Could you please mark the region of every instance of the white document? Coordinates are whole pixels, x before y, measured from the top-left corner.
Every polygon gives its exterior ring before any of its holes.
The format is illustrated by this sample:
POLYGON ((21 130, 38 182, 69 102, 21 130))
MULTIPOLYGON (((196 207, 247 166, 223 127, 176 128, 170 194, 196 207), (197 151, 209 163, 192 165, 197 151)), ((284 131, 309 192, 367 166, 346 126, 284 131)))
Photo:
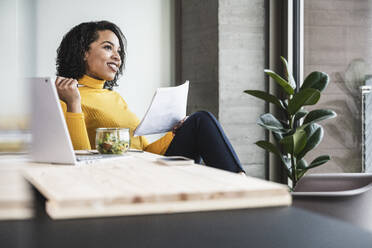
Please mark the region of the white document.
POLYGON ((142 120, 135 130, 134 132, 134 136, 140 136, 145 135, 162 133, 170 131, 176 124, 186 116, 187 99, 188 95, 189 85, 189 81, 186 81, 185 83, 179 86, 173 87, 158 88, 153 97, 151 104, 142 120))

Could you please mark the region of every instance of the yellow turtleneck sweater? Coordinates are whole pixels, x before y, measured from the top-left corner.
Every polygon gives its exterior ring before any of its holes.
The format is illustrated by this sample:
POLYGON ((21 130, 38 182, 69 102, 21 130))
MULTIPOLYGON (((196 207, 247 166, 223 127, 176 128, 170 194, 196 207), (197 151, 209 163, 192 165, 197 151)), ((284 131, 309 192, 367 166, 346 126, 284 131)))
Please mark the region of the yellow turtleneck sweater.
POLYGON ((154 153, 163 155, 164 154, 173 138, 172 132, 168 132, 165 136, 154 142, 149 144, 145 137, 141 136, 133 137, 133 131, 140 122, 136 115, 128 109, 127 103, 124 100, 117 92, 103 89, 104 81, 95 79, 85 75, 77 82, 83 87, 79 87, 81 98, 81 104, 83 113, 76 113, 66 112, 67 108, 66 104, 61 101, 61 103, 65 116, 71 139, 75 150, 91 149, 95 147, 95 142, 96 128, 107 127, 129 128, 131 137, 131 148, 143 150, 154 153))

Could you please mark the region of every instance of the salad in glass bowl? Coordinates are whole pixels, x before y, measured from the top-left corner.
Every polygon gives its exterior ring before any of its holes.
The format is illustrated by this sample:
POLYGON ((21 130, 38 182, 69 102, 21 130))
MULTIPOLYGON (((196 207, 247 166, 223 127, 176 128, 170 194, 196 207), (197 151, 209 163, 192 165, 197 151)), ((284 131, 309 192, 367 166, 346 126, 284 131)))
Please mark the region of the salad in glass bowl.
POLYGON ((96 131, 96 148, 100 154, 122 154, 128 151, 128 150, 130 146, 130 130, 127 128, 97 128, 96 131))

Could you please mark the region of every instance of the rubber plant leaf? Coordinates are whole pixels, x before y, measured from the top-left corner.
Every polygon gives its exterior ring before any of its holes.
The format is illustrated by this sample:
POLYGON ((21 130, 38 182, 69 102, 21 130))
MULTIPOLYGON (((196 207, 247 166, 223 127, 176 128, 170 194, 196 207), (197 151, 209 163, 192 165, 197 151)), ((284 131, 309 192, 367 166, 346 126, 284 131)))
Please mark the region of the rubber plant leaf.
POLYGON ((305 124, 313 122, 317 122, 328 119, 333 118, 334 118, 338 115, 333 110, 325 109, 319 109, 311 111, 306 115, 303 124, 305 124))
POLYGON ((293 95, 294 93, 294 88, 284 79, 273 71, 271 70, 265 69, 264 72, 270 76, 270 77, 274 79, 275 82, 279 84, 288 95, 293 95))
POLYGON ((318 146, 322 140, 324 135, 324 131, 322 127, 319 125, 315 123, 313 123, 309 125, 304 129, 305 131, 307 136, 307 140, 306 145, 303 150, 299 153, 297 158, 299 159, 305 156, 307 153, 308 152, 318 146))
POLYGON ((294 120, 295 122, 298 121, 309 113, 309 112, 303 109, 301 109, 298 111, 297 112, 294 117, 294 120))
POLYGON ((307 170, 321 165, 329 161, 330 160, 330 156, 326 155, 321 155, 323 156, 320 156, 313 160, 307 168, 307 170))
POLYGON ((300 89, 301 90, 309 88, 318 89, 316 90, 322 91, 326 88, 329 82, 329 77, 326 73, 322 72, 315 71, 311 73, 305 78, 305 79, 300 89))
POLYGON ((286 133, 289 131, 285 129, 280 121, 275 118, 272 114, 268 113, 261 115, 259 119, 257 120, 257 124, 271 131, 273 131, 282 133, 286 133))
POLYGON ((275 96, 271 94, 267 93, 263 91, 255 90, 246 90, 243 92, 253 96, 271 103, 274 104, 280 108, 284 110, 286 109, 282 102, 275 96))
POLYGON ((303 150, 306 145, 307 139, 305 130, 299 129, 293 134, 285 137, 279 143, 283 145, 284 150, 288 153, 295 155, 295 156, 303 150))
POLYGON ((285 71, 285 74, 288 82, 294 90, 296 87, 296 83, 292 74, 289 67, 287 60, 283 57, 282 56, 280 57, 283 63, 285 71))
POLYGON ((301 91, 300 91, 294 95, 292 99, 289 100, 288 107, 288 112, 292 115, 293 115, 304 106, 307 105, 313 105, 317 103, 320 97, 320 91, 315 89, 308 88, 301 91))
POLYGON ((288 168, 288 166, 289 160, 284 157, 275 145, 267 141, 261 140, 259 142, 258 140, 255 144, 260 147, 278 156, 282 162, 286 171, 288 175, 289 176, 290 176, 290 172, 288 168))

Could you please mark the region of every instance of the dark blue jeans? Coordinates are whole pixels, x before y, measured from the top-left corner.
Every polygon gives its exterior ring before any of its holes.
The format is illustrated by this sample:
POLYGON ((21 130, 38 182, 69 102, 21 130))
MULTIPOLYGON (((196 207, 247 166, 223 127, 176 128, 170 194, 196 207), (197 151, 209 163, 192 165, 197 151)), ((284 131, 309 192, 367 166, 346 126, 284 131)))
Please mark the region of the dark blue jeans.
POLYGON ((164 156, 184 156, 195 160, 196 163, 200 163, 202 158, 206 165, 217 168, 233 172, 240 172, 244 171, 238 158, 233 148, 219 123, 211 113, 204 111, 200 111, 190 115, 178 130, 177 130, 175 135, 164 156))

